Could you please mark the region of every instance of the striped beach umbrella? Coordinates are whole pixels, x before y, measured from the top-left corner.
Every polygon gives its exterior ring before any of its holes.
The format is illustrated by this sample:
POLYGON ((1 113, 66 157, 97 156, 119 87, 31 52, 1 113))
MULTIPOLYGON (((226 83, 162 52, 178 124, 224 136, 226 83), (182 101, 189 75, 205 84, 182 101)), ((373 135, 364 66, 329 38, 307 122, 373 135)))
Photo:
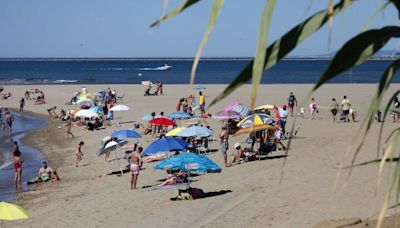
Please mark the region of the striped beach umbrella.
POLYGON ((239 102, 235 102, 228 105, 224 108, 224 111, 233 111, 237 113, 241 116, 247 116, 249 113, 249 108, 245 105, 239 102))
POLYGON ((238 123, 237 126, 241 128, 245 128, 247 127, 260 125, 264 125, 269 124, 267 125, 272 125, 275 121, 271 116, 264 114, 256 114, 248 116, 238 123))

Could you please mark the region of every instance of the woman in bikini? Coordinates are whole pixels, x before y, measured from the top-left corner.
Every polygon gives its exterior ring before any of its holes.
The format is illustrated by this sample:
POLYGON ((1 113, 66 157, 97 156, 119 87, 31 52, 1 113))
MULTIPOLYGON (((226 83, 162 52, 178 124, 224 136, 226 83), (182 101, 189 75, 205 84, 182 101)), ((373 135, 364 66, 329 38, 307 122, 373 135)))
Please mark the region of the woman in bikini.
POLYGON ((21 154, 19 150, 15 150, 13 154, 14 168, 15 174, 14 178, 14 182, 16 189, 17 192, 20 192, 21 188, 22 179, 21 174, 22 176, 22 160, 20 156, 21 154))
POLYGON ((69 135, 73 136, 71 137, 74 138, 74 136, 71 131, 72 125, 72 121, 71 117, 69 117, 67 118, 66 129, 67 139, 69 139, 69 135))

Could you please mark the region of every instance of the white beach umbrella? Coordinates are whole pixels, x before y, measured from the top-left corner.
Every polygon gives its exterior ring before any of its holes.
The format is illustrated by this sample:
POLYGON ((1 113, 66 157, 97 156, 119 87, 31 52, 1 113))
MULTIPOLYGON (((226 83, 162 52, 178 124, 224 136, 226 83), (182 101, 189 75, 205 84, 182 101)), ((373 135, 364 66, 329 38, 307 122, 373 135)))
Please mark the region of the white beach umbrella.
POLYGON ((125 105, 124 105, 117 105, 113 107, 109 110, 112 111, 127 111, 131 109, 127 106, 125 105))
POLYGON ((75 117, 87 117, 85 118, 99 117, 97 113, 93 111, 84 109, 85 110, 82 110, 78 111, 75 115, 75 117))

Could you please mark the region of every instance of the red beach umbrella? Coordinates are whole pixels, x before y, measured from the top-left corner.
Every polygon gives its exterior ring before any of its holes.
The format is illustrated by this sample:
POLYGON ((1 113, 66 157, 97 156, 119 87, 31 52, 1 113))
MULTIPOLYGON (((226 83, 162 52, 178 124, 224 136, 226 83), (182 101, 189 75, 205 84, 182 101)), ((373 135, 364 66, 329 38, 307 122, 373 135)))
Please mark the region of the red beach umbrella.
POLYGON ((161 126, 175 126, 175 124, 172 120, 162 117, 158 118, 156 118, 149 121, 150 124, 161 126))

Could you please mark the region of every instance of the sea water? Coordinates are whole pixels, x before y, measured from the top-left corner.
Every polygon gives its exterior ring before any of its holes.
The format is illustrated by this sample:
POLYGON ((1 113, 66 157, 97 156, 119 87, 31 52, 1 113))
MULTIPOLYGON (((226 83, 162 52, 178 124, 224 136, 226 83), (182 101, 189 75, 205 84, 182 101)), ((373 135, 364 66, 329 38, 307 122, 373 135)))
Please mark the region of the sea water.
MULTIPOLYGON (((158 60, 152 59, 142 60, 105 60, 97 61, 88 59, 86 60, 62 60, 53 61, 32 59, 30 60, 0 60, 0 80, 9 84, 138 84, 143 80, 160 81, 169 84, 188 84, 193 61, 189 60, 178 60, 168 59, 158 60), (168 70, 143 70, 163 66, 165 63, 173 67, 168 70)), ((315 83, 319 79, 330 63, 328 60, 283 60, 266 72, 265 72, 261 82, 265 84, 315 83)), ((198 67, 195 83, 199 84, 226 84, 231 82, 249 62, 249 60, 225 59, 214 59, 210 60, 201 60, 198 67)), ((388 60, 370 60, 342 74, 328 83, 374 83, 378 82, 383 72, 392 61, 388 60)), ((393 78, 393 82, 400 83, 400 78, 398 74, 393 78)))
POLYGON ((40 128, 46 124, 45 120, 36 118, 18 113, 12 113, 15 118, 13 125, 13 132, 11 136, 8 133, 8 129, 5 133, 0 128, 0 201, 10 201, 14 200, 16 195, 15 186, 13 182, 14 174, 14 164, 12 158, 12 146, 14 141, 17 141, 21 152, 21 158, 23 159, 22 172, 23 190, 26 191, 28 187, 26 183, 29 180, 37 176, 40 167, 44 158, 42 154, 37 150, 21 144, 21 140, 27 133, 40 128))

